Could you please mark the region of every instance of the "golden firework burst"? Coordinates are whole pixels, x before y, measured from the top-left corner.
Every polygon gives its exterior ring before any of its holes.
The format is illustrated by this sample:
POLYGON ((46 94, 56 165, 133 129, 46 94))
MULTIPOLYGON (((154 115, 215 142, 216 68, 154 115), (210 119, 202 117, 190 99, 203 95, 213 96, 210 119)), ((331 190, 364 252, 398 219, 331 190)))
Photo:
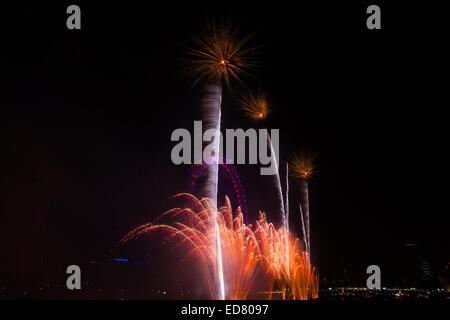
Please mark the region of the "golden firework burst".
POLYGON ((316 157, 316 154, 306 153, 307 152, 295 156, 291 163, 291 168, 292 176, 298 178, 306 179, 310 179, 313 175, 317 173, 316 168, 314 161, 316 157))
POLYGON ((239 33, 239 29, 230 22, 221 22, 219 23, 214 20, 209 20, 205 25, 204 31, 200 34, 191 36, 193 47, 188 47, 187 52, 189 56, 188 63, 188 74, 194 77, 196 82, 203 80, 213 82, 219 82, 223 81, 229 86, 231 79, 235 79, 241 82, 240 76, 249 76, 248 71, 257 67, 257 64, 254 53, 255 47, 249 47, 249 42, 254 35, 243 36, 239 33))
POLYGON ((266 94, 259 92, 255 94, 251 92, 242 96, 239 100, 239 102, 242 107, 245 114, 251 119, 256 120, 260 120, 265 119, 268 115, 270 111, 270 103, 268 99, 266 94))

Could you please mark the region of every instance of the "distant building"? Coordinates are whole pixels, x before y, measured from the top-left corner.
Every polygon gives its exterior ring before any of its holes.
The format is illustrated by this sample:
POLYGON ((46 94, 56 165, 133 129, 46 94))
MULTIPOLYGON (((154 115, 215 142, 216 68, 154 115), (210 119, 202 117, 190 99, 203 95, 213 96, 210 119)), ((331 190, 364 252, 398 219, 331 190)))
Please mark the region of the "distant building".
POLYGON ((402 274, 402 283, 404 287, 429 288, 433 288, 439 286, 436 278, 433 272, 432 267, 428 258, 422 247, 419 244, 411 242, 404 245, 405 270, 402 274))

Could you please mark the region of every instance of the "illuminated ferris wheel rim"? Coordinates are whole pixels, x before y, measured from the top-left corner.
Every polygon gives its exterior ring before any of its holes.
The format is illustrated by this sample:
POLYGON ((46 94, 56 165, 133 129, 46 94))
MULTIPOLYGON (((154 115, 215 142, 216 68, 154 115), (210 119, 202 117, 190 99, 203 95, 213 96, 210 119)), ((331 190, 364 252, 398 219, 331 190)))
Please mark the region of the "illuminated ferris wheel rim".
MULTIPOLYGON (((245 220, 248 222, 248 210, 246 197, 244 189, 239 176, 236 169, 233 164, 227 163, 226 159, 222 157, 219 161, 220 166, 224 168, 231 180, 232 181, 236 197, 235 201, 236 200, 243 214, 245 220)), ((204 171, 210 164, 215 162, 211 159, 207 159, 210 160, 200 164, 196 165, 193 170, 191 177, 190 186, 192 189, 192 191, 195 191, 198 184, 198 182, 204 171)))

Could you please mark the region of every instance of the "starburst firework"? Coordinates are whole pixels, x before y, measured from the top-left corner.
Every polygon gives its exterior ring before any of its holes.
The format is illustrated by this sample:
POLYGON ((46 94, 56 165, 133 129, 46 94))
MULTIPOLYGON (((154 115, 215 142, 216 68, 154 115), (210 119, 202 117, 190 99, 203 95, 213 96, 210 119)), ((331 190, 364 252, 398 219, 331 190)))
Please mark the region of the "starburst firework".
POLYGON ((191 35, 194 46, 186 48, 189 56, 188 63, 188 74, 194 76, 196 82, 203 80, 207 82, 216 83, 224 82, 229 86, 232 78, 241 81, 241 76, 249 76, 249 70, 254 69, 258 66, 257 60, 255 56, 255 47, 249 46, 249 42, 253 38, 253 34, 242 36, 236 26, 230 21, 220 23, 210 19, 205 25, 203 32, 198 35, 191 35))
POLYGON ((303 153, 303 154, 295 156, 291 163, 291 167, 292 177, 299 178, 308 180, 317 173, 316 168, 314 162, 316 155, 308 153, 303 153))
POLYGON ((261 120, 267 118, 270 111, 270 103, 268 98, 266 94, 259 92, 255 94, 251 92, 243 95, 239 100, 239 102, 246 116, 253 120, 261 120))

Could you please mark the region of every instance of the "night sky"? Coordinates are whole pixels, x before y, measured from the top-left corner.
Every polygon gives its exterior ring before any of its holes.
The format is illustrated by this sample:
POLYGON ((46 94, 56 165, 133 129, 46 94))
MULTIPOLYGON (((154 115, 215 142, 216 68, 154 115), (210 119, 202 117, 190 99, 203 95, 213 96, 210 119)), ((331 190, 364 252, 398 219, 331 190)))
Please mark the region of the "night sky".
MULTIPOLYGON (((344 264, 353 278, 365 285, 365 268, 371 264, 379 264, 387 281, 397 281, 408 266, 402 255, 406 243, 417 243, 436 273, 448 262, 448 201, 450 117, 448 97, 449 50, 445 11, 437 5, 432 8, 410 6, 397 8, 382 3, 382 30, 371 31, 366 29, 366 5, 353 6, 314 0, 314 4, 250 3, 245 6, 231 2, 213 7, 193 3, 143 6, 137 3, 94 5, 82 2, 82 30, 67 31, 65 9, 70 3, 51 5, 23 5, 2 10, 0 20, 0 218, 0 282, 25 286, 45 275, 65 271, 60 267, 101 258, 128 231, 175 206, 168 198, 179 192, 189 192, 190 166, 174 166, 170 160, 172 130, 179 128, 193 129, 193 120, 200 120, 200 88, 191 86, 193 80, 183 76, 184 45, 189 45, 189 34, 200 31, 207 15, 232 16, 240 25, 243 33, 255 33, 254 44, 264 44, 259 57, 262 67, 245 81, 249 88, 267 91, 275 102, 273 112, 264 124, 251 123, 242 114, 234 97, 243 91, 238 85, 224 91, 222 128, 245 128, 265 126, 280 129, 280 155, 282 164, 298 150, 304 149, 317 152, 318 175, 310 182, 312 255, 322 277, 340 273, 344 264)), ((247 196, 251 222, 256 218, 258 210, 266 211, 270 219, 279 224, 279 216, 269 214, 276 209, 275 190, 270 178, 259 176, 259 166, 236 165, 247 196)), ((293 225, 297 226, 298 187, 292 180, 290 197, 293 225)))

